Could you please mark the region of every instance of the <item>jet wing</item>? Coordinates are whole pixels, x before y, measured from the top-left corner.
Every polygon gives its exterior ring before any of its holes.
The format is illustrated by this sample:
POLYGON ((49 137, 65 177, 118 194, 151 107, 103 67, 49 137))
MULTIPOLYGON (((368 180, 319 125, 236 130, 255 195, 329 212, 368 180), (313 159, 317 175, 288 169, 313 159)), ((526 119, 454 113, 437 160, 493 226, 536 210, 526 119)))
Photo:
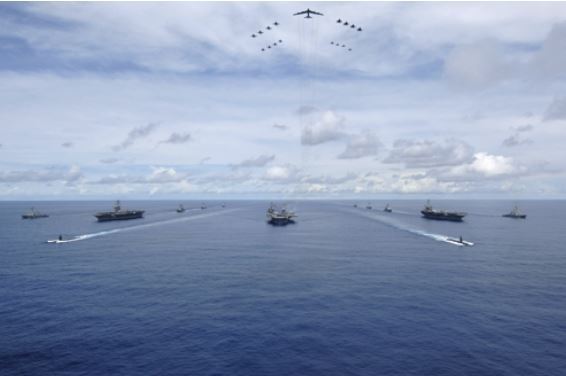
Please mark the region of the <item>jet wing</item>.
POLYGON ((323 14, 315 11, 312 11, 311 9, 310 13, 312 14, 319 15, 323 16, 323 14))
POLYGON ((293 14, 294 16, 298 15, 307 14, 309 13, 305 10, 306 11, 303 11, 293 14))

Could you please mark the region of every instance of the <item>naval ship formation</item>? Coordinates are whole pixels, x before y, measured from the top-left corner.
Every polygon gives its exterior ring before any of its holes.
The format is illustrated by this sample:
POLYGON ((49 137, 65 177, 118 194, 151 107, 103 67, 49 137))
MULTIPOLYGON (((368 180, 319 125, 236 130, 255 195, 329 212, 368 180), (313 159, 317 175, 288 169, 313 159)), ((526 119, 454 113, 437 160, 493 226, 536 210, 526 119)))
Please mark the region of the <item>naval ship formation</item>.
POLYGON ((99 222, 111 221, 118 220, 125 220, 143 218, 144 210, 124 210, 121 208, 120 201, 116 201, 116 202, 113 208, 113 211, 96 213, 95 216, 99 222))

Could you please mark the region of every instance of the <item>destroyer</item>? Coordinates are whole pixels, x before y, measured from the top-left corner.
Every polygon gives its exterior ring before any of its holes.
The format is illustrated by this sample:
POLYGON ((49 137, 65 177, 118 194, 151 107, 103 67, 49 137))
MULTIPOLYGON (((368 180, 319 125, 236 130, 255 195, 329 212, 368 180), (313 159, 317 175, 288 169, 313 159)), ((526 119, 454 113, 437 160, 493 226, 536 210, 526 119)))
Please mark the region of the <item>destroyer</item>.
POLYGON ((515 205, 510 213, 509 213, 502 215, 503 217, 519 219, 526 219, 526 214, 521 213, 517 205, 515 205))
POLYGON ((463 212, 451 212, 442 210, 438 210, 431 208, 433 207, 428 200, 424 208, 421 212, 424 218, 438 220, 443 220, 460 222, 468 214, 463 212))
POLYGON ((388 203, 383 210, 385 212, 391 213, 392 211, 392 209, 388 203))
POLYGON ((267 223, 274 225, 285 225, 296 222, 293 220, 296 216, 294 212, 288 211, 285 207, 278 211, 272 203, 267 211, 267 223))
POLYGON ((116 201, 112 211, 108 212, 100 212, 94 215, 99 222, 107 221, 120 220, 125 220, 143 218, 144 210, 122 210, 120 205, 120 201, 116 201))
POLYGON ((46 218, 50 216, 47 214, 41 213, 35 210, 36 209, 32 207, 29 212, 22 215, 22 219, 29 219, 46 218))

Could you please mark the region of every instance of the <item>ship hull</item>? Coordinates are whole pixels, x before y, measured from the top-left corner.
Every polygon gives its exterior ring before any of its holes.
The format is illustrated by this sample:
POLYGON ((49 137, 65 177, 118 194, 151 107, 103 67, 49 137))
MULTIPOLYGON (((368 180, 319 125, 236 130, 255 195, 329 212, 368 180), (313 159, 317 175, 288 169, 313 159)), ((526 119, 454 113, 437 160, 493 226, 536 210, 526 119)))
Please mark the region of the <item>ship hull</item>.
POLYGON ((122 213, 103 213, 95 215, 95 216, 99 222, 103 222, 121 220, 125 220, 138 219, 143 218, 144 211, 133 211, 129 213, 120 214, 122 213))
POLYGON ((287 218, 272 218, 268 220, 268 223, 275 226, 283 226, 285 225, 294 223, 294 220, 287 218))
POLYGON ((448 221, 457 222, 462 222, 465 215, 453 213, 434 213, 423 211, 421 211, 422 216, 427 219, 436 220, 448 221))

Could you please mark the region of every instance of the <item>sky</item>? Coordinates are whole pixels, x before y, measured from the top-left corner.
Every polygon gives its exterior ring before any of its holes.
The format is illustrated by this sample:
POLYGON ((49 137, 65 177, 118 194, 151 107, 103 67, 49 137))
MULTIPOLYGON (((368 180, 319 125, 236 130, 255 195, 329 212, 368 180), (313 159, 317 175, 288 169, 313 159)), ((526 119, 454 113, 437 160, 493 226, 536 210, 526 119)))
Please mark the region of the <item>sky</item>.
POLYGON ((228 3, 50 3, 0 3, 0 200, 62 199, 195 198, 504 198, 566 198, 566 3, 447 3, 404 2, 228 3), (310 19, 292 15, 308 7, 324 14, 310 19))

